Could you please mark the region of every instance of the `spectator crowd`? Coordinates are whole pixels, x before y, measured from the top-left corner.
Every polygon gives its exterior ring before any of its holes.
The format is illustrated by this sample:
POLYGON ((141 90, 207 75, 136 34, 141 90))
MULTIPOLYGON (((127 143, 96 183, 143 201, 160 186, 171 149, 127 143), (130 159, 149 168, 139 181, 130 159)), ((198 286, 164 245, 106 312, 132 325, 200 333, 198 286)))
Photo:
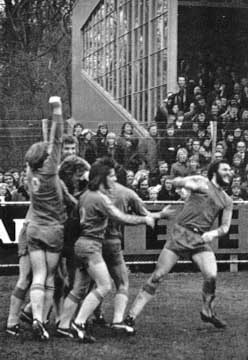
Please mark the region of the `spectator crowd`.
MULTIPOLYGON (((99 123, 96 132, 85 128, 81 122, 74 125, 73 135, 64 135, 62 157, 76 153, 91 164, 98 158, 107 156, 113 158, 116 164, 119 182, 135 190, 144 201, 168 200, 173 201, 184 197, 172 185, 173 177, 200 174, 206 177, 208 164, 211 160, 225 158, 232 167, 233 175, 233 183, 227 191, 235 201, 248 200, 248 77, 239 76, 238 72, 231 66, 206 61, 197 63, 195 77, 189 76, 186 62, 180 70, 182 75, 178 76, 178 92, 167 94, 167 98, 158 107, 154 118, 148 127, 149 137, 145 138, 136 138, 131 121, 123 123, 119 134, 109 131, 107 123, 99 123), (217 143, 213 154, 213 124, 217 125, 217 143)), ((6 201, 29 201, 25 171, 20 172, 16 169, 11 169, 6 172, 0 168, 0 200, 4 197, 6 201)))

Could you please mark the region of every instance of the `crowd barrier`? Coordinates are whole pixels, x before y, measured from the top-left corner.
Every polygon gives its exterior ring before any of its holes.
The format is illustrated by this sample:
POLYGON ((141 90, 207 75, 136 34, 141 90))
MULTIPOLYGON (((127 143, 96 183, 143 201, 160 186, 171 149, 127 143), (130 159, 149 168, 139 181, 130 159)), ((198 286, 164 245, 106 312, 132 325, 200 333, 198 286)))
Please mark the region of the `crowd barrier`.
MULTIPOLYGON (((176 216, 172 220, 161 219, 157 221, 154 230, 144 225, 132 226, 124 226, 123 248, 128 264, 149 264, 155 262, 159 253, 170 236, 170 230, 175 220, 176 216)), ((214 252, 218 255, 228 255, 224 260, 219 260, 219 262, 230 263, 230 271, 237 271, 239 263, 248 263, 248 202, 235 202, 233 212, 231 225, 229 233, 224 237, 214 240, 212 244, 214 252)), ((17 248, 18 235, 21 229, 28 207, 29 203, 15 202, 2 202, 0 205, 0 267, 12 267, 18 265, 17 248)), ((176 209, 176 215, 182 208, 184 202, 159 202, 145 202, 146 206, 151 212, 158 211, 169 204, 176 209)), ((217 219, 214 227, 218 226, 220 219, 217 219)))

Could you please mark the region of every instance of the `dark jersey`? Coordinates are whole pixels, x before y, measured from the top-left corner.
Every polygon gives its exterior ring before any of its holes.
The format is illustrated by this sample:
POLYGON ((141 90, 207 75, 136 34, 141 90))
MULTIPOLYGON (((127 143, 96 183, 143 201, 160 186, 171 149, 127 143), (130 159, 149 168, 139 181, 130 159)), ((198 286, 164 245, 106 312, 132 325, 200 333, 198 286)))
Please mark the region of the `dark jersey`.
POLYGON ((128 215, 123 213, 115 207, 109 197, 105 195, 99 191, 92 191, 88 190, 79 198, 79 208, 81 229, 80 234, 81 236, 94 239, 99 241, 103 241, 108 223, 108 219, 110 218, 116 221, 123 223, 136 225, 137 224, 145 223, 145 218, 140 216, 128 215))
POLYGON ((55 139, 52 145, 51 153, 44 162, 42 167, 36 171, 28 170, 28 182, 30 194, 30 199, 31 203, 30 208, 30 222, 40 225, 51 225, 64 223, 66 219, 66 214, 63 202, 63 193, 59 177, 58 176, 58 166, 60 161, 62 133, 61 132, 61 125, 62 117, 58 115, 53 115, 54 117, 59 116, 57 128, 55 135, 55 139))
MULTIPOLYGON (((148 212, 145 207, 144 203, 134 191, 118 183, 116 183, 110 194, 110 197, 116 207, 125 213, 132 213, 143 216, 146 216, 148 212)), ((106 230, 106 234, 105 238, 108 239, 115 238, 122 239, 122 225, 118 222, 110 218, 108 222, 108 225, 106 230)))
POLYGON ((177 219, 177 223, 182 226, 190 228, 196 227, 199 231, 203 233, 210 230, 215 220, 220 213, 224 209, 230 209, 232 212, 232 200, 225 191, 217 187, 210 181, 208 181, 208 190, 205 192, 196 191, 192 191, 177 219))

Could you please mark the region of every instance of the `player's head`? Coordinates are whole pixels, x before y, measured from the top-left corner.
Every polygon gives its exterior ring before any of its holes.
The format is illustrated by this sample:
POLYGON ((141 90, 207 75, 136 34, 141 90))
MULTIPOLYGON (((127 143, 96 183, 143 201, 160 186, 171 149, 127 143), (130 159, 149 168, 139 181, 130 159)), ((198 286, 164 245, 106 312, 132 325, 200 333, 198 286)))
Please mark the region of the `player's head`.
POLYGON ((222 159, 223 160, 216 160, 212 162, 209 166, 208 171, 208 178, 210 181, 215 180, 218 185, 223 187, 226 186, 230 185, 232 179, 231 168, 228 162, 227 161, 222 159))
POLYGON ((75 155, 71 155, 66 157, 62 163, 61 163, 59 171, 59 177, 63 180, 67 187, 70 193, 74 192, 75 188, 80 188, 80 182, 82 182, 86 183, 88 179, 88 175, 90 168, 90 166, 85 160, 78 156, 75 155))
POLYGON ((113 160, 109 158, 102 158, 98 160, 91 166, 91 168, 89 176, 89 182, 88 187, 91 191, 95 191, 99 189, 101 185, 106 189, 109 189, 117 179, 116 180, 115 168, 115 164, 113 160))
POLYGON ((62 139, 62 144, 61 157, 63 161, 67 156, 73 155, 76 155, 78 151, 78 143, 77 138, 71 135, 64 135, 62 139))
POLYGON ((48 143, 46 142, 36 142, 38 143, 34 143, 28 150, 25 156, 25 161, 33 171, 35 171, 40 168, 42 168, 44 161, 47 159, 48 155, 48 143))

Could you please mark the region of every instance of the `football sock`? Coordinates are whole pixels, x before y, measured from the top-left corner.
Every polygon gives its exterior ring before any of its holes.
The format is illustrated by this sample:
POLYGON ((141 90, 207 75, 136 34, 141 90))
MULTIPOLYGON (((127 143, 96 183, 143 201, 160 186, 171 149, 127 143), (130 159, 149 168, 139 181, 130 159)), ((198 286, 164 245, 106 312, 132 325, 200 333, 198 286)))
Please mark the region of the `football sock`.
POLYGON ((130 310, 129 313, 130 316, 135 319, 141 312, 145 306, 154 296, 154 295, 149 294, 149 293, 142 289, 138 294, 133 304, 132 305, 130 310))
POLYGON ((73 319, 74 315, 75 314, 78 307, 78 305, 80 301, 81 300, 77 299, 70 294, 69 294, 65 300, 63 306, 62 312, 60 316, 60 318, 59 327, 62 328, 66 329, 70 327, 71 320, 73 319))
POLYGON ((76 324, 85 324, 90 315, 92 315, 94 311, 99 304, 101 302, 102 298, 97 291, 98 290, 93 290, 88 294, 83 302, 76 318, 75 321, 76 324))
POLYGON ((126 308, 128 300, 127 294, 117 293, 115 297, 114 304, 114 312, 113 323, 119 323, 123 321, 124 315, 126 308))
POLYGON ((43 312, 43 322, 48 320, 48 318, 50 314, 51 310, 53 306, 53 301, 55 288, 52 286, 47 286, 46 284, 45 289, 45 298, 43 312))
POLYGON ((23 304, 24 300, 16 297, 13 293, 11 296, 10 302, 9 317, 8 315, 7 326, 10 327, 16 325, 19 321, 19 317, 21 308, 23 304))
POLYGON ((202 295, 203 303, 203 307, 202 309, 204 314, 205 314, 208 316, 212 316, 213 310, 213 302, 215 298, 216 281, 213 277, 213 279, 204 280, 203 287, 202 295))
POLYGON ((44 285, 40 284, 35 284, 31 286, 30 295, 30 296, 32 307, 33 318, 36 319, 42 323, 43 321, 43 313, 45 297, 45 289, 44 285))

